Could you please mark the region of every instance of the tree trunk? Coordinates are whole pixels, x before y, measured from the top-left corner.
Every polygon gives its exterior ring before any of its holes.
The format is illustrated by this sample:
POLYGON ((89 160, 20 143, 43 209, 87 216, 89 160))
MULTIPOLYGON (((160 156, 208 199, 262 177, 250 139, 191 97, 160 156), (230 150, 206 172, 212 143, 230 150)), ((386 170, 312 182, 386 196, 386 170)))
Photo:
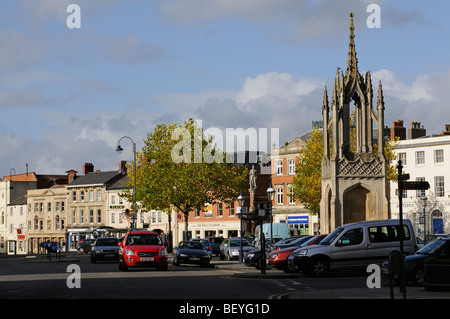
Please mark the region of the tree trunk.
POLYGON ((189 240, 188 235, 188 225, 189 211, 183 211, 185 223, 185 233, 183 240, 189 240))

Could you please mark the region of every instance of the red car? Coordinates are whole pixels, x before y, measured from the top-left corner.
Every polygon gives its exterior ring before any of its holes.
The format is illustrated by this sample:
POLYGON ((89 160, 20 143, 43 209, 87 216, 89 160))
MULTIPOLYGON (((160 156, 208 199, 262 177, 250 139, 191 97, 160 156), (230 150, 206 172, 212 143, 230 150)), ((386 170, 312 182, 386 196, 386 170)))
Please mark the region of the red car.
POLYGON ((292 269, 288 266, 287 259, 292 252, 297 249, 308 246, 315 245, 319 244, 321 240, 328 235, 316 235, 301 245, 297 246, 290 247, 280 250, 271 252, 267 257, 267 268, 275 268, 279 270, 282 270, 289 273, 298 271, 292 269))
POLYGON ((133 230, 127 234, 122 242, 119 242, 119 270, 127 271, 129 267, 146 267, 155 268, 161 270, 168 270, 168 264, 167 251, 161 238, 156 232, 145 231, 141 230, 133 230))

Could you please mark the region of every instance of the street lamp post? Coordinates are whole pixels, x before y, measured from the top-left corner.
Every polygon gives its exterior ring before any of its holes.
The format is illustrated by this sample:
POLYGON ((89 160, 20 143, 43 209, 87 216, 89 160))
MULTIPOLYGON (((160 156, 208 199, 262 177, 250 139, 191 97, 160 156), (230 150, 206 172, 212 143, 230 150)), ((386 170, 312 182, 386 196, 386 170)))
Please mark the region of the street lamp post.
POLYGON ((239 262, 243 262, 243 247, 242 243, 243 231, 243 209, 245 198, 241 193, 238 198, 238 202, 240 209, 240 247, 239 262))
POLYGON ((427 198, 425 194, 421 197, 421 199, 423 207, 423 220, 424 228, 423 232, 424 234, 423 241, 425 246, 426 244, 426 212, 427 198))
POLYGON ((272 186, 272 184, 270 184, 270 185, 266 192, 267 192, 267 196, 269 200, 270 210, 270 220, 271 242, 273 245, 273 225, 272 206, 272 202, 274 198, 275 190, 272 186))
POLYGON ((118 145, 116 149, 116 151, 119 155, 123 150, 123 149, 120 145, 120 141, 125 138, 127 138, 131 140, 132 144, 132 149, 134 157, 134 212, 132 222, 132 229, 135 229, 136 227, 137 208, 136 201, 136 177, 137 179, 136 170, 136 164, 137 166, 136 159, 136 145, 133 140, 129 137, 128 136, 124 136, 119 139, 118 145))

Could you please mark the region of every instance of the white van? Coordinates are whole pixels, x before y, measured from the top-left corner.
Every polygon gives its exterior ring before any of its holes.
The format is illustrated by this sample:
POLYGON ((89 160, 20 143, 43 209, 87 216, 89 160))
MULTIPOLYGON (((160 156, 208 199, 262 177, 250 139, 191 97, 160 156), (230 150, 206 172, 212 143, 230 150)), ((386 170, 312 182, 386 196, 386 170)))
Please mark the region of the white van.
MULTIPOLYGON (((399 220, 380 220, 378 221, 366 221, 343 225, 337 228, 331 233, 318 245, 296 249, 288 258, 289 268, 303 271, 306 274, 312 276, 326 276, 329 269, 346 268, 344 269, 366 267, 370 264, 380 264, 387 259, 391 251, 400 250, 399 220)), ((406 255, 414 253, 417 249, 417 244, 415 234, 410 219, 403 220, 404 236, 403 240, 404 252, 406 255)))

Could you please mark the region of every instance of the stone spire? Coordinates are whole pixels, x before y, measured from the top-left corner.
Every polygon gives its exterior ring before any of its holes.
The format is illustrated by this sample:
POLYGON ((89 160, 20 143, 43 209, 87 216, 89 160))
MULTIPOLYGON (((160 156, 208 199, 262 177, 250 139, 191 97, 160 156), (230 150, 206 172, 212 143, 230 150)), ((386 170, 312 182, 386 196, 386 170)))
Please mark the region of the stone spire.
POLYGON ((358 68, 358 61, 356 55, 355 44, 355 40, 354 42, 355 36, 354 31, 355 29, 353 19, 354 15, 352 11, 350 14, 350 26, 349 31, 350 29, 349 42, 349 50, 348 55, 347 68, 346 75, 350 74, 354 72, 357 72, 358 68))

